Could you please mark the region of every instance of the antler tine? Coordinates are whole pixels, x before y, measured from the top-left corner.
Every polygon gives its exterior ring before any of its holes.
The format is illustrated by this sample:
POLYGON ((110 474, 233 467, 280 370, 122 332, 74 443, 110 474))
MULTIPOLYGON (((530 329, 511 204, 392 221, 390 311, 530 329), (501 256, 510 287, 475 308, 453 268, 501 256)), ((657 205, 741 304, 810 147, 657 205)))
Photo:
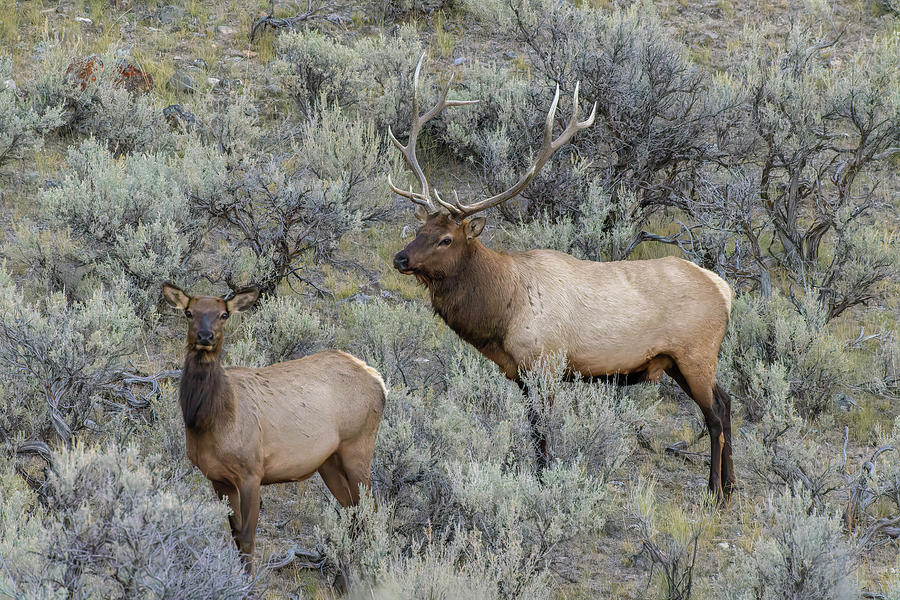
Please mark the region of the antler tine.
POLYGON ((388 184, 393 192, 409 199, 415 203, 427 208, 433 208, 421 194, 413 193, 411 186, 408 191, 397 187, 392 182, 390 174, 388 174, 388 184))
POLYGON ((413 120, 411 125, 407 144, 404 147, 394 135, 390 126, 388 128, 389 138, 394 145, 403 155, 408 165, 417 178, 422 189, 422 193, 406 192, 394 186, 389 177, 389 185, 394 192, 407 198, 433 212, 437 209, 432 201, 430 186, 416 156, 416 145, 417 137, 423 125, 449 106, 459 106, 476 103, 478 100, 446 100, 453 79, 452 75, 441 93, 437 103, 423 115, 419 115, 418 108, 418 87, 420 71, 425 55, 423 51, 414 72, 412 108, 413 120))
POLYGON ((565 144, 579 131, 592 125, 596 116, 597 102, 594 103, 591 113, 585 121, 578 121, 579 111, 578 99, 579 95, 579 83, 576 82, 573 98, 573 113, 561 135, 553 140, 553 127, 560 94, 559 85, 557 84, 555 94, 546 118, 543 140, 536 159, 532 165, 514 185, 501 193, 470 205, 462 205, 457 201, 454 207, 447 209, 452 211, 457 218, 463 218, 497 205, 519 194, 532 180, 540 170, 558 149, 565 144))

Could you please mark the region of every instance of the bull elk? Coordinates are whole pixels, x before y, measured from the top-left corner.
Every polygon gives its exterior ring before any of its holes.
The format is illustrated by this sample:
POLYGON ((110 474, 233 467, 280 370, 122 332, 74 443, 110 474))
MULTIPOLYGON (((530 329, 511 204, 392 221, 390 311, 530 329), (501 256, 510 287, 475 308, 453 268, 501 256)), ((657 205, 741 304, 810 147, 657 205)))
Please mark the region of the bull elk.
MULTIPOLYGON (((484 216, 472 216, 520 194, 560 146, 594 122, 597 105, 585 121, 579 121, 578 84, 574 92, 572 117, 560 135, 553 139, 555 114, 559 99, 559 86, 547 114, 542 144, 532 165, 512 187, 494 196, 463 205, 455 191, 453 200, 444 198, 430 185, 416 158, 416 138, 423 125, 447 107, 469 104, 476 101, 447 100, 448 82, 434 107, 420 116, 417 94, 421 58, 414 74, 413 119, 406 146, 400 143, 389 128, 389 136, 418 180, 420 191, 402 190, 389 180, 391 190, 417 204, 416 215, 423 223, 414 240, 394 256, 393 265, 400 273, 414 275, 430 294, 433 310, 463 339, 472 345, 526 391, 522 373, 536 366, 542 354, 561 353, 565 358, 567 375, 629 384, 660 379, 665 372, 700 406, 711 438, 710 490, 721 499, 729 497, 736 481, 732 463, 730 398, 716 383, 717 356, 728 324, 733 294, 729 285, 716 274, 678 257, 636 261, 595 262, 577 259, 567 254, 543 248, 520 253, 490 250, 477 239, 485 224, 484 216)), ((533 409, 530 416, 540 467, 546 462, 546 442, 535 428, 537 415, 533 409)))
POLYGON ((245 290, 228 299, 204 296, 190 297, 169 282, 162 286, 163 296, 170 305, 183 311, 189 322, 185 359, 179 389, 179 400, 185 427, 187 455, 209 480, 219 497, 228 500, 233 513, 229 518, 232 535, 250 572, 260 504, 260 485, 304 480, 318 472, 335 498, 343 507, 359 502, 359 485, 370 485, 372 455, 387 391, 378 372, 345 352, 327 351, 261 368, 225 367, 221 365, 224 324, 230 315, 252 306, 258 296, 258 290, 245 290))

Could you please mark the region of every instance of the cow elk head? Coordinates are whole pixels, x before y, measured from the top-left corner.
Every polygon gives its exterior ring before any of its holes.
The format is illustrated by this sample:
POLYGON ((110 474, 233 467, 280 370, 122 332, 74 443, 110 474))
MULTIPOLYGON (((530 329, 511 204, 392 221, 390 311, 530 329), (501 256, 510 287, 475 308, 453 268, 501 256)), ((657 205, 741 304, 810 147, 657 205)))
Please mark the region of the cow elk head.
POLYGON ((187 345, 188 351, 208 354, 213 358, 217 357, 222 349, 224 334, 224 324, 231 314, 245 310, 255 303, 259 295, 258 289, 243 290, 230 297, 221 298, 206 296, 189 296, 178 287, 170 283, 163 283, 162 292, 168 304, 183 311, 189 322, 187 337, 187 345))

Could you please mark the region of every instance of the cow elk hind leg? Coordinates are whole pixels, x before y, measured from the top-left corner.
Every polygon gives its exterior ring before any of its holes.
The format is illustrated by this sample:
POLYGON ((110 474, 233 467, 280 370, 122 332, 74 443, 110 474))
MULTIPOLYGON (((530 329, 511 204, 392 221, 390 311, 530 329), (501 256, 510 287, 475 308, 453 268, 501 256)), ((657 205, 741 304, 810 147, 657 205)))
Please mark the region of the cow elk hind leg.
POLYGON ((341 459, 337 452, 329 457, 321 466, 318 471, 326 485, 333 495, 344 508, 354 503, 353 498, 351 484, 344 470, 341 459))

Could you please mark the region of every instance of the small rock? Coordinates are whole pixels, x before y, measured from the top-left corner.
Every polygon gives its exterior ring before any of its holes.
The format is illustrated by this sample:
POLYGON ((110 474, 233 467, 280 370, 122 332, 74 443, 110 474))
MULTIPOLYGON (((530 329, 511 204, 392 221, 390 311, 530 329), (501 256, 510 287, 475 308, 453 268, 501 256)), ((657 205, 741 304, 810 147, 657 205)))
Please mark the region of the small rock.
POLYGON ((726 549, 730 548, 730 544, 726 542, 721 542, 717 544, 720 548, 725 549, 726 549))
POLYGON ((840 410, 847 411, 851 410, 851 408, 857 406, 855 399, 846 394, 842 393, 838 393, 834 396, 833 400, 840 410))
POLYGON ((467 61, 467 57, 459 57, 453 60, 453 66, 457 66, 461 65, 467 61))
POLYGON ((12 79, 8 79, 3 82, 4 87, 9 90, 16 90, 17 86, 14 80, 12 79))
POLYGON ((208 70, 209 68, 208 62, 201 58, 196 58, 191 61, 191 65, 200 69, 204 70, 208 70))
POLYGON ((212 87, 214 87, 218 85, 221 81, 220 79, 212 77, 211 77, 207 79, 208 84, 212 87))
POLYGON ((93 22, 91 19, 84 17, 75 17, 75 21, 87 24, 93 24, 93 22))
POLYGON ((187 73, 182 70, 176 70, 167 82, 167 87, 176 92, 180 92, 193 93, 196 89, 195 82, 187 73))
POLYGON ((235 33, 235 29, 229 26, 225 25, 219 25, 216 29, 217 33, 224 35, 232 35, 235 33))
POLYGON ((374 297, 361 292, 356 294, 346 299, 347 301, 355 303, 364 304, 368 304, 374 297))
POLYGON ((189 131, 196 125, 196 118, 191 112, 186 110, 183 106, 176 104, 167 106, 162 110, 163 114, 170 126, 174 129, 178 129, 184 132, 189 131))
POLYGON ((185 10, 179 6, 169 5, 161 8, 157 11, 155 16, 157 21, 161 24, 166 25, 170 25, 181 19, 185 16, 185 10))
POLYGON ((502 57, 507 60, 513 60, 517 58, 518 54, 514 51, 507 51, 503 52, 502 57))

